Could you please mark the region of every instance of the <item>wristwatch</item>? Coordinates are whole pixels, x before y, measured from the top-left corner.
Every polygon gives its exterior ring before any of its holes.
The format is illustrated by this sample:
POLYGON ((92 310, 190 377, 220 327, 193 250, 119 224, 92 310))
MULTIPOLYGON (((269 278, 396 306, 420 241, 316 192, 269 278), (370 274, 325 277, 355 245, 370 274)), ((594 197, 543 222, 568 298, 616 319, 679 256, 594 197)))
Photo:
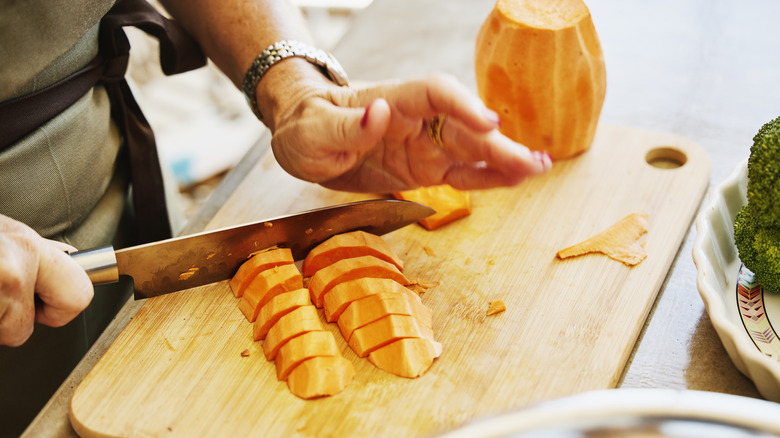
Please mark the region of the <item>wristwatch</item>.
POLYGON ((284 40, 275 43, 266 48, 254 61, 245 74, 242 86, 243 92, 250 107, 259 120, 263 121, 263 117, 257 105, 256 94, 255 90, 258 83, 266 72, 279 61, 291 57, 300 57, 310 62, 321 69, 323 73, 339 86, 346 86, 348 82, 346 73, 336 59, 330 53, 295 40, 284 40))

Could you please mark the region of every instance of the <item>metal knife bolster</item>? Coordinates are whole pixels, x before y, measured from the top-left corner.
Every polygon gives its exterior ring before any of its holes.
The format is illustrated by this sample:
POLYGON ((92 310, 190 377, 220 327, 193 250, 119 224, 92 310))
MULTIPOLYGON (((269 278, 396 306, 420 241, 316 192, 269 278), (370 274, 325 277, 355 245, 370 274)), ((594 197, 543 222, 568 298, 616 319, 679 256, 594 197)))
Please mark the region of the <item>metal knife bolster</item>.
POLYGON ((93 284, 98 285, 112 283, 119 281, 119 272, 115 252, 112 246, 103 247, 75 252, 70 253, 71 257, 85 270, 93 284))

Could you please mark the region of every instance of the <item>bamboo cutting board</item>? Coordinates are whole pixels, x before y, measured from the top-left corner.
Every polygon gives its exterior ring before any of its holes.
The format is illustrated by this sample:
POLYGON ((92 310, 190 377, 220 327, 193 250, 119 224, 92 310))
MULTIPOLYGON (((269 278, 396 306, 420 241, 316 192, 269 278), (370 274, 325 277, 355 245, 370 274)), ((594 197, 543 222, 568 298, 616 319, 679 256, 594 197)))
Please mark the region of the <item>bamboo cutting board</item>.
MULTIPOLYGON (((443 344, 443 353, 426 374, 415 380, 388 375, 351 351, 333 323, 326 326, 334 332, 345 356, 354 362, 356 374, 352 383, 337 396, 309 401, 298 399, 276 378, 275 365, 264 358, 260 342, 252 342, 252 326, 244 319, 226 281, 149 300, 77 389, 71 404, 71 423, 81 436, 428 436, 450 430, 472 420, 578 392, 615 387, 651 307, 709 183, 709 159, 701 147, 679 137, 602 125, 590 151, 576 158, 555 163, 553 171, 514 188, 473 192, 473 215, 431 233, 416 224, 386 235, 387 241, 405 261, 407 277, 440 282, 421 297, 433 312, 435 338, 443 344), (632 269, 599 254, 562 261, 555 258, 556 251, 593 235, 632 212, 649 213, 649 232, 643 237, 649 257, 632 269), (489 300, 504 300, 508 310, 488 318, 485 314, 489 300), (649 161, 684 165, 674 168, 650 166, 649 161)), ((215 228, 368 197, 335 192, 294 179, 283 172, 269 156, 264 157, 208 227, 215 228)))

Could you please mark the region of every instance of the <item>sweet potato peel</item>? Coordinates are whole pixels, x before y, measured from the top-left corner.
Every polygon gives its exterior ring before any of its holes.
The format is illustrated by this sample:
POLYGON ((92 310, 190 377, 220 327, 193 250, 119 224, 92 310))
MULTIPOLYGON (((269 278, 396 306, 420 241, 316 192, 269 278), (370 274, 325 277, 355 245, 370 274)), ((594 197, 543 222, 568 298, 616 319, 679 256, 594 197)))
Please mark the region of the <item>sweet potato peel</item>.
POLYGON ((648 214, 634 213, 625 217, 605 230, 586 240, 557 252, 557 257, 561 259, 592 253, 601 253, 628 266, 635 266, 647 257, 647 253, 643 245, 636 241, 648 231, 648 214))

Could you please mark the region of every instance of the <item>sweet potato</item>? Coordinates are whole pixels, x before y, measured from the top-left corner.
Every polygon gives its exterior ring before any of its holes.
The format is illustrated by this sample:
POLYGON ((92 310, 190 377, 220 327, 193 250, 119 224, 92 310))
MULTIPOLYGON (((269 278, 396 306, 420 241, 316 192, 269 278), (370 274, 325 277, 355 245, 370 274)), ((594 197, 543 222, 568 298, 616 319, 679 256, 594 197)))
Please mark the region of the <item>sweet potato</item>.
POLYGON ((385 278, 373 278, 367 277, 347 281, 339 284, 332 288, 329 293, 325 295, 323 302, 324 312, 327 322, 336 322, 344 310, 354 301, 381 292, 402 292, 403 285, 394 280, 385 278))
POLYGON ((338 325, 342 335, 348 341, 355 330, 391 314, 398 315, 407 315, 416 317, 419 321, 427 327, 432 328, 432 317, 430 309, 423 305, 419 297, 407 289, 403 287, 396 292, 382 292, 362 298, 351 303, 338 319, 338 325))
POLYGON ((256 253, 239 267, 236 273, 228 283, 235 297, 239 298, 243 296, 244 291, 249 284, 260 272, 277 266, 295 263, 290 248, 276 248, 256 253))
POLYGON ((315 307, 311 305, 307 305, 298 308, 283 316, 271 327, 263 342, 263 350, 268 360, 274 360, 280 348, 291 339, 295 337, 311 331, 317 331, 323 329, 319 316, 315 307))
POLYGON ((433 230, 471 214, 471 205, 470 192, 457 190, 447 184, 427 187, 422 187, 417 189, 392 193, 396 199, 407 200, 420 203, 428 206, 434 209, 437 213, 419 221, 422 226, 428 230, 433 230))
POLYGON ((403 338, 386 345, 371 352, 368 356, 368 360, 378 368, 401 377, 415 378, 420 376, 429 369, 435 359, 441 355, 442 347, 440 343, 426 338, 403 338))
POLYGON ((261 308, 275 296, 285 292, 303 288, 303 280, 302 276, 294 264, 287 264, 268 269, 259 273, 246 288, 239 304, 239 308, 250 323, 255 321, 261 308))
POLYGON ((313 303, 319 308, 323 307, 323 300, 325 295, 335 286, 340 283, 351 280, 364 277, 383 278, 390 278, 402 284, 408 284, 408 279, 400 272, 396 266, 392 264, 372 256, 363 256, 340 260, 325 268, 319 270, 311 279, 308 285, 313 303))
POLYGON ((586 240, 557 252, 557 257, 561 259, 592 253, 602 253, 613 259, 621 262, 629 266, 633 266, 639 263, 647 257, 647 253, 642 245, 636 240, 648 231, 648 214, 633 213, 627 216, 603 231, 586 240))
POLYGON ((301 288, 291 291, 282 293, 275 296, 262 307, 260 309, 258 316, 253 325, 253 337, 256 341, 265 338, 269 330, 281 317, 298 308, 305 305, 311 305, 311 303, 308 289, 301 288))
POLYGON ((332 237, 311 250, 302 263, 302 272, 304 276, 309 277, 313 275, 319 270, 336 262, 343 259, 370 255, 395 265, 399 270, 403 271, 403 262, 390 247, 384 239, 376 235, 362 231, 355 231, 336 235, 332 237))
POLYGON ((309 399, 326 396, 330 396, 340 393, 351 381, 355 374, 353 363, 341 356, 318 356, 307 359, 297 366, 289 373, 287 381, 290 391, 295 395, 303 399, 309 399))
POLYGON ((503 300, 497 300, 488 302, 488 308, 486 312, 486 316, 490 316, 506 311, 506 306, 503 300))
POLYGON ((307 359, 320 356, 340 356, 341 352, 336 343, 332 332, 323 330, 321 331, 311 331, 291 339, 280 348, 275 358, 278 380, 286 380, 289 374, 294 368, 307 359))
POLYGON ((365 357, 373 351, 398 339, 419 337, 433 340, 433 333, 431 328, 427 327, 414 316, 404 315, 393 315, 391 314, 360 328, 355 330, 347 343, 359 357, 365 357))

